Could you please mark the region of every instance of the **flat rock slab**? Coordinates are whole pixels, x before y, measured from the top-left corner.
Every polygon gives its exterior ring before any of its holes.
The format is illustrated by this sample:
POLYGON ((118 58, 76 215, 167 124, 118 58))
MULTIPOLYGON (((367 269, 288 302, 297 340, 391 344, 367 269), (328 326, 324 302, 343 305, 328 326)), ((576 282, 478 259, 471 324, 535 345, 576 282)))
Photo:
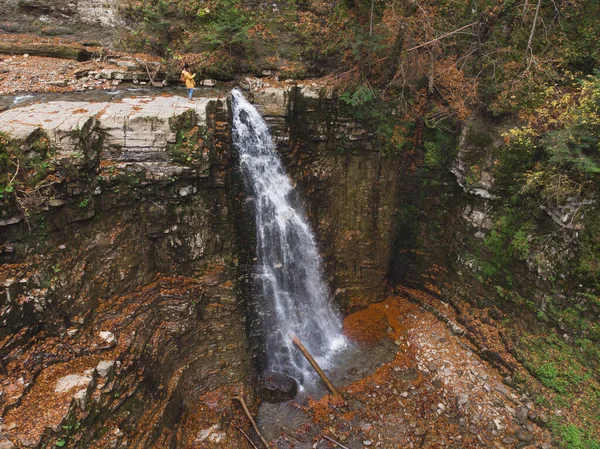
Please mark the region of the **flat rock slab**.
POLYGON ((92 117, 99 113, 107 105, 102 103, 52 101, 54 102, 43 103, 10 109, 0 114, 0 131, 5 132, 18 139, 26 138, 38 129, 43 129, 51 139, 58 133, 62 134, 82 127, 92 117))
POLYGON ((87 388, 92 381, 92 377, 91 376, 76 374, 71 374, 66 376, 59 379, 56 384, 55 388, 55 392, 60 393, 66 392, 71 390, 77 387, 85 387, 87 388))
MULTIPOLYGON (((164 150, 168 142, 173 142, 175 137, 170 128, 170 119, 191 110, 195 111, 201 124, 206 121, 206 107, 211 98, 199 98, 191 101, 186 98, 177 96, 158 96, 154 97, 137 97, 105 102, 53 101, 12 108, 0 113, 0 130, 18 139, 26 139, 39 129, 43 130, 52 142, 62 151, 71 151, 79 140, 78 132, 84 129, 90 120, 97 120, 100 129, 107 132, 109 145, 142 150, 164 150)), ((164 161, 163 157, 156 161, 164 161)))

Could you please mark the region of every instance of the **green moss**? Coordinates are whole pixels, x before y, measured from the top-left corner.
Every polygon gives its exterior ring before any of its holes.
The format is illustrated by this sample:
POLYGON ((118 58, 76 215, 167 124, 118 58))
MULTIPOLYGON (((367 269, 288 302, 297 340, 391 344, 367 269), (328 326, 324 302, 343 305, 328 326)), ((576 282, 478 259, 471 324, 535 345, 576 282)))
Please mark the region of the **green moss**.
POLYGON ((50 143, 46 135, 40 132, 23 142, 16 141, 4 133, 0 133, 0 208, 4 217, 19 211, 27 216, 38 205, 48 198, 44 188, 53 184, 56 178, 48 178, 56 175, 57 168, 52 158, 56 150, 50 143))
POLYGON ((584 227, 579 240, 581 249, 578 259, 574 261, 573 272, 581 279, 581 283, 600 292, 600 209, 596 208, 591 208, 586 211, 584 221, 584 227))
POLYGON ((554 421, 551 426, 554 432, 560 439, 561 446, 566 449, 600 449, 600 441, 589 436, 588 433, 574 425, 554 421))
POLYGON ((346 89, 338 98, 338 111, 341 116, 352 117, 361 122, 372 133, 376 143, 382 154, 389 156, 396 156, 416 146, 413 139, 417 125, 414 121, 405 121, 406 118, 395 115, 393 111, 397 108, 396 98, 392 96, 385 98, 381 90, 360 84, 346 89))
POLYGON ((424 135, 423 144, 425 152, 424 157, 424 163, 426 168, 433 169, 438 169, 447 167, 452 149, 456 147, 456 137, 453 133, 447 132, 437 128, 426 128, 424 135))
POLYGON ((176 142, 173 144, 169 144, 168 149, 169 154, 174 161, 189 166, 204 166, 208 160, 210 152, 210 139, 204 126, 198 125, 196 113, 190 111, 170 120, 170 129, 176 134, 176 142))
POLYGON ((600 386, 591 369, 587 367, 584 358, 579 351, 557 336, 548 328, 538 326, 536 334, 522 334, 517 347, 517 355, 519 359, 550 393, 530 384, 536 396, 536 402, 548 408, 570 408, 573 412, 572 421, 556 420, 550 424, 554 434, 559 438, 562 447, 570 449, 593 449, 600 436, 600 386))

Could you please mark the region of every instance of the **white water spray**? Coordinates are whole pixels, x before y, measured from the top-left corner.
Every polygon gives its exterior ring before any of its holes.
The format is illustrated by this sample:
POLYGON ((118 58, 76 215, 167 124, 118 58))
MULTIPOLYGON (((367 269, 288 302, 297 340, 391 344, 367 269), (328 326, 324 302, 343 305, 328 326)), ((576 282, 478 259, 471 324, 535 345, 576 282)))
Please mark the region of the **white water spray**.
POLYGON ((255 203, 257 242, 257 269, 265 309, 270 315, 263 320, 267 359, 270 369, 282 372, 302 380, 314 379, 313 371, 291 340, 291 334, 296 334, 316 359, 326 368, 330 357, 335 351, 345 345, 345 340, 341 332, 341 320, 331 305, 331 299, 322 277, 321 259, 318 253, 314 235, 295 196, 294 190, 275 149, 268 126, 254 107, 246 101, 239 90, 232 90, 233 142, 240 155, 240 162, 247 188, 251 191, 255 203))

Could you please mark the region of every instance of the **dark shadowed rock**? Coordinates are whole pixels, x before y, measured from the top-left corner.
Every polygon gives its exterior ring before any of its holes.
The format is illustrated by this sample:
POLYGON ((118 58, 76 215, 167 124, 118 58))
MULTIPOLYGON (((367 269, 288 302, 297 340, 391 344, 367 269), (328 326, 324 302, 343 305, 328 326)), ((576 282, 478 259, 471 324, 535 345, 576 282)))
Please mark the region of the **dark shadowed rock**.
POLYGON ((264 371, 260 384, 262 392, 262 397, 264 401, 274 403, 283 402, 294 398, 299 390, 295 379, 283 373, 271 371, 264 371))
POLYGON ((516 412, 516 416, 517 420, 520 425, 525 425, 527 421, 529 410, 527 407, 523 406, 519 406, 516 412))
POLYGON ((398 378, 401 380, 409 382, 413 381, 417 379, 418 379, 419 375, 417 371, 413 369, 409 369, 407 370, 402 372, 398 374, 398 378))
POLYGON ((534 435, 530 432, 522 430, 518 430, 516 434, 517 438, 521 441, 529 443, 530 442, 534 439, 534 435))

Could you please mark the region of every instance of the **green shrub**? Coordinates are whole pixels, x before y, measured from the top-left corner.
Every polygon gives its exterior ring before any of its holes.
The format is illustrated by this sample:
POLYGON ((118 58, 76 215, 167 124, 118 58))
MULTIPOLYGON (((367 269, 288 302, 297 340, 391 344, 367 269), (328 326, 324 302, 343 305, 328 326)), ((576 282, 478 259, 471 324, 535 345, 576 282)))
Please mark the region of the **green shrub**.
POLYGON ((217 5, 214 11, 202 15, 201 21, 206 22, 207 26, 205 33, 202 37, 216 49, 220 47, 224 47, 228 49, 230 53, 243 53, 248 42, 248 32, 253 24, 245 13, 239 0, 220 0, 217 5))

